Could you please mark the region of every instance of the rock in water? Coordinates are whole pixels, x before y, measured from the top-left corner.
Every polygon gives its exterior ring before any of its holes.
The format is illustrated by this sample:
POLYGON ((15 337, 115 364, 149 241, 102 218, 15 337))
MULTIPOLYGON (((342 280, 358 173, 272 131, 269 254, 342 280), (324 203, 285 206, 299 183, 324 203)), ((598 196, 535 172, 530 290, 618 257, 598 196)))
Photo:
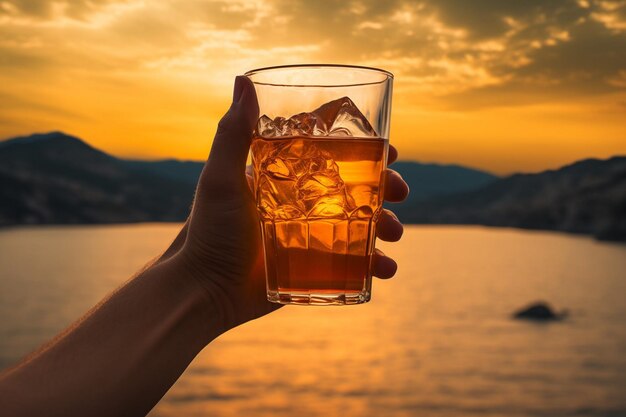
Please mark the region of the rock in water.
POLYGON ((513 314, 513 318, 517 319, 521 319, 542 321, 546 321, 559 320, 565 317, 565 312, 558 313, 553 310, 547 303, 543 302, 535 302, 526 307, 519 310, 513 314))

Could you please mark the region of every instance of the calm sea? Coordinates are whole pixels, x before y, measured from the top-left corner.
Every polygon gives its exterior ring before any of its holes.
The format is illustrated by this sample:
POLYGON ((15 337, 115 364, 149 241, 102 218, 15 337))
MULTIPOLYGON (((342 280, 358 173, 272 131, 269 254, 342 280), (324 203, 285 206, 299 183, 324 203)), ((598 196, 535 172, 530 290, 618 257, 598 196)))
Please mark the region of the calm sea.
MULTIPOLYGON (((555 416, 626 416, 626 246, 597 242, 588 238, 550 233, 470 227, 408 227, 401 244, 380 244, 381 248, 397 258, 400 268, 395 280, 374 282, 373 301, 367 305, 343 307, 289 307, 229 332, 205 349, 150 415, 155 416, 555 416), (540 298, 570 311, 569 319, 548 325, 510 320, 511 311, 540 298)), ((177 232, 178 225, 139 225, 131 226, 29 228, 0 231, 0 368, 6 367, 69 324, 163 249, 177 232)))

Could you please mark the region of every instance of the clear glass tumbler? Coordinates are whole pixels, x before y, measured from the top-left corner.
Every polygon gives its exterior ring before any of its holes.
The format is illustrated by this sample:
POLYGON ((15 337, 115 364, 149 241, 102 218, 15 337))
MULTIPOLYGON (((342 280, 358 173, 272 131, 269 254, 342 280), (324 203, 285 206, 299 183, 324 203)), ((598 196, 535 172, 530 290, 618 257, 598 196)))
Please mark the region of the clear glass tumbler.
POLYGON ((251 147, 255 197, 263 234, 268 300, 284 304, 330 305, 360 304, 369 301, 371 296, 371 260, 374 247, 376 222, 382 209, 384 176, 387 162, 393 75, 386 71, 366 67, 331 65, 300 65, 258 69, 245 73, 255 85, 261 114, 254 132, 251 147))

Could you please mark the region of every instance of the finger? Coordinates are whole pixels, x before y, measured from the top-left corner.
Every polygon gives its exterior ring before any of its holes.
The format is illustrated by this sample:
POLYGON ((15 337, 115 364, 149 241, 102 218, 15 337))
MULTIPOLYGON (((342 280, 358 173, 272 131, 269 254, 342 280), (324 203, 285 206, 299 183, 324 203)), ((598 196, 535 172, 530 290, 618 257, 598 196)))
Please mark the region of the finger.
POLYGON ((393 145, 389 145, 388 155, 388 159, 387 164, 390 165, 397 160, 398 156, 398 152, 397 150, 393 145))
POLYGON ((408 184, 404 181, 401 175, 397 172, 391 169, 387 169, 385 179, 385 183, 384 200, 392 202, 399 202, 404 201, 407 197, 409 193, 409 188, 408 184))
POLYGON ((258 118, 259 109, 254 86, 248 78, 243 76, 238 76, 235 81, 232 104, 225 116, 220 120, 208 160, 201 176, 201 180, 207 186, 220 186, 215 188, 227 190, 233 186, 240 185, 245 179, 244 174, 253 128, 258 118))
POLYGON ((398 241, 402 237, 403 231, 403 226, 393 212, 389 210, 383 209, 377 223, 377 227, 376 232, 377 237, 384 241, 394 242, 398 241))
POLYGON ((388 257, 379 249, 375 249, 374 251, 372 263, 373 271, 373 275, 382 279, 388 279, 394 276, 397 270, 397 263, 392 259, 388 257))

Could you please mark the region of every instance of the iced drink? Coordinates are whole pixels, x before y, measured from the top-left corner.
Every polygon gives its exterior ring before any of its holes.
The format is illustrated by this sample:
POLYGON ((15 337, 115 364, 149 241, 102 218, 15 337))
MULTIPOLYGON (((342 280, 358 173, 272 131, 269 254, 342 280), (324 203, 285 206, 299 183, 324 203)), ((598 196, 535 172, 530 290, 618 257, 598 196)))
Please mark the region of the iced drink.
POLYGON ((287 118, 261 116, 255 129, 252 144, 252 159, 254 171, 254 191, 263 234, 268 293, 268 298, 273 302, 310 304, 355 304, 369 301, 371 289, 370 263, 374 245, 376 221, 382 206, 382 187, 389 140, 381 138, 350 98, 344 97, 329 102, 312 111, 297 114, 287 118))

